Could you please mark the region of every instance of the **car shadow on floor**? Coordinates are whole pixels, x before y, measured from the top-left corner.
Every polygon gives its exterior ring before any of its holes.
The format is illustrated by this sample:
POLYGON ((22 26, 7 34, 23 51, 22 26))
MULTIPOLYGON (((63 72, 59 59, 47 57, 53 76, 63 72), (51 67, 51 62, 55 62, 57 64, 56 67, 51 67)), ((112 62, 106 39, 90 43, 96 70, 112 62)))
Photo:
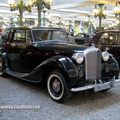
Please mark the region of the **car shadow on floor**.
POLYGON ((115 88, 108 91, 104 92, 99 92, 95 93, 90 91, 86 91, 77 93, 74 93, 71 99, 64 104, 67 106, 73 106, 71 107, 75 106, 73 107, 77 106, 75 107, 80 106, 84 106, 85 108, 85 110, 90 111, 94 111, 106 108, 114 105, 119 103, 120 105, 120 93, 118 93, 119 91, 119 89, 116 93, 116 89, 118 88, 115 88), (86 108, 87 106, 87 110, 86 108))
POLYGON ((27 81, 22 80, 9 75, 8 75, 4 78, 6 79, 10 82, 14 84, 17 84, 18 87, 18 84, 20 88, 26 88, 28 90, 29 89, 31 91, 40 92, 47 95, 46 86, 44 84, 38 83, 34 83, 27 81))
MULTIPOLYGON (((107 107, 111 106, 115 104, 120 103, 120 89, 119 84, 117 87, 113 88, 110 90, 106 92, 100 92, 94 93, 94 92, 90 90, 88 91, 80 92, 72 94, 72 98, 67 101, 61 104, 62 105, 66 106, 67 108, 69 106, 73 107, 77 107, 84 106, 84 109, 86 112, 99 110, 99 109, 103 109, 107 107), (87 106, 87 110, 86 108, 87 106)), ((20 88, 24 88, 23 87, 31 92, 31 91, 33 92, 34 90, 34 94, 47 98, 46 102, 47 101, 50 101, 51 104, 55 104, 53 103, 55 102, 50 99, 46 89, 46 87, 41 84, 36 84, 24 81, 21 80, 10 76, 8 76, 9 81, 15 84, 18 84, 20 88)))

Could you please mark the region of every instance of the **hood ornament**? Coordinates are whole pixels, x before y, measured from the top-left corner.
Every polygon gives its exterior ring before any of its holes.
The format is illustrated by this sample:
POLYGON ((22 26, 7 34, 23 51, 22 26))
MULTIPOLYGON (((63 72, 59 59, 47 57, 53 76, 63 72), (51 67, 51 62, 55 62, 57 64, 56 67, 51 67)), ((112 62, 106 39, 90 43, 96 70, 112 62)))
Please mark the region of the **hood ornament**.
POLYGON ((105 51, 108 51, 110 49, 107 47, 106 46, 105 51))
POLYGON ((94 47, 95 47, 95 44, 92 40, 91 46, 94 47))

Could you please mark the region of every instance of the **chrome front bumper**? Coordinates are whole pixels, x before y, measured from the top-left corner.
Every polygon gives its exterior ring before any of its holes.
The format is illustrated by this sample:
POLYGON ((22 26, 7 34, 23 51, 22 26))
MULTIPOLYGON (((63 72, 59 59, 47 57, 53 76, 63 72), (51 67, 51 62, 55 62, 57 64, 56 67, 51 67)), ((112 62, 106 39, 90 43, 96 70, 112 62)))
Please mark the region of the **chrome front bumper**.
POLYGON ((97 84, 96 80, 95 83, 95 84, 85 86, 81 87, 73 88, 69 89, 72 91, 70 92, 76 92, 83 91, 87 90, 92 89, 96 92, 104 90, 109 89, 113 87, 114 87, 115 84, 119 82, 120 82, 120 79, 115 79, 115 76, 111 81, 103 83, 102 84, 102 80, 101 83, 97 84))

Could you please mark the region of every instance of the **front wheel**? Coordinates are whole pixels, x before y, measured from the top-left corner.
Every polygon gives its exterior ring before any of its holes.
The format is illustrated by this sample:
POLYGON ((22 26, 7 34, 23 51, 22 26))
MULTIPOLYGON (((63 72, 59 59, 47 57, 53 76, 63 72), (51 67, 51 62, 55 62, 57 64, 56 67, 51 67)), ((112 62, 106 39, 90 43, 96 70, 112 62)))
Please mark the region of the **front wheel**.
POLYGON ((53 100, 60 103, 61 102, 63 102, 67 100, 71 97, 71 93, 66 83, 65 79, 62 74, 58 71, 54 71, 50 73, 48 77, 47 84, 47 89, 50 96, 53 100))
POLYGON ((106 89, 99 92, 103 92, 103 93, 108 91, 112 88, 110 88, 106 89))

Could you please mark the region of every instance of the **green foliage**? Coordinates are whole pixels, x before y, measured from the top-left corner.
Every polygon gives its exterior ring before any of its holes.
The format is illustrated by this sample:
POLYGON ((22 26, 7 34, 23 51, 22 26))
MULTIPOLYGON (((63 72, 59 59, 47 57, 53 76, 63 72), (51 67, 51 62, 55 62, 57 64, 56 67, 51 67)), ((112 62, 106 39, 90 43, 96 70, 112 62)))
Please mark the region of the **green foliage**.
POLYGON ((33 7, 34 6, 41 8, 41 10, 45 8, 50 9, 50 4, 45 2, 46 1, 41 0, 37 0, 33 3, 33 7))
POLYGON ((117 27, 120 31, 120 24, 118 24, 117 27))
POLYGON ((33 7, 29 5, 27 6, 24 5, 23 0, 19 0, 21 1, 16 5, 12 5, 10 6, 10 10, 13 11, 19 10, 19 13, 23 13, 25 11, 31 12, 31 7, 33 7))
POLYGON ((0 25, 3 25, 4 23, 4 21, 2 20, 0 20, 0 25))

